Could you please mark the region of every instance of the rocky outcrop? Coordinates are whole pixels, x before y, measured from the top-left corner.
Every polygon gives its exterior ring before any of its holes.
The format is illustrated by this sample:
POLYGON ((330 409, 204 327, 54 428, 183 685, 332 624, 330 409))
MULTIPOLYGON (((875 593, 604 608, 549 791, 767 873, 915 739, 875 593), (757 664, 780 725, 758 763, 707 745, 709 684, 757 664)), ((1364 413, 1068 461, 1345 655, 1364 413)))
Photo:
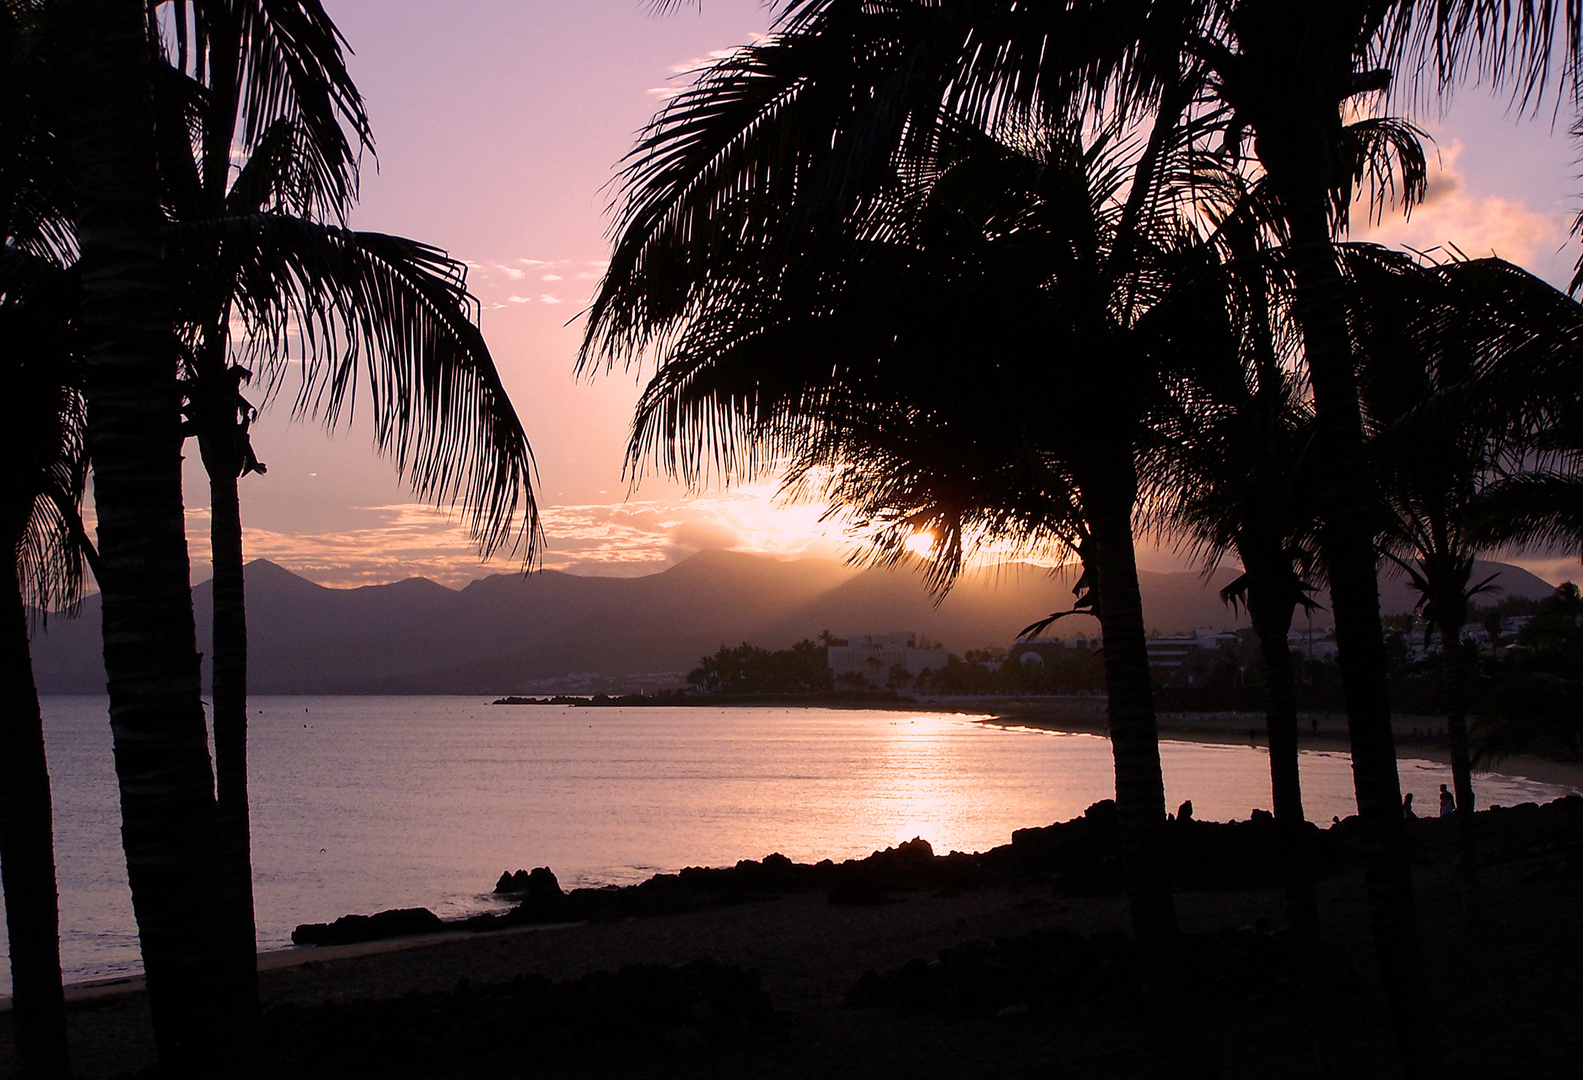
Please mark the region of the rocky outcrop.
POLYGON ((343 945, 432 933, 444 930, 448 925, 426 907, 385 910, 370 916, 357 914, 346 915, 330 923, 301 924, 292 932, 292 943, 298 945, 343 945))
MULTIPOLYGON (((452 929, 483 932, 517 926, 661 915, 770 900, 783 894, 824 891, 834 905, 865 906, 894 902, 921 891, 949 894, 997 883, 1040 881, 1067 895, 1097 895, 1121 890, 1120 841, 1113 802, 1103 799, 1069 822, 1015 831, 1011 843, 983 853, 936 855, 927 841, 917 838, 861 859, 800 864, 778 853, 720 868, 693 867, 653 877, 637 885, 563 889, 549 867, 503 873, 494 888, 497 896, 516 901, 511 909, 443 923, 426 909, 406 909, 298 927, 292 936, 296 944, 336 944, 452 929)), ((1174 886, 1186 890, 1241 889, 1280 886, 1284 865, 1283 838, 1270 814, 1256 811, 1249 821, 1222 823, 1183 818, 1170 822, 1167 833, 1174 886)), ((1475 815, 1485 862, 1507 861, 1543 851, 1548 859, 1541 872, 1556 877, 1583 876, 1583 797, 1571 796, 1540 807, 1531 804, 1475 815)), ((1322 830, 1310 824, 1304 831, 1310 868, 1317 877, 1331 873, 1355 857, 1359 839, 1355 818, 1322 830)), ((1428 849, 1451 841, 1450 819, 1423 819, 1407 823, 1415 843, 1428 849)))

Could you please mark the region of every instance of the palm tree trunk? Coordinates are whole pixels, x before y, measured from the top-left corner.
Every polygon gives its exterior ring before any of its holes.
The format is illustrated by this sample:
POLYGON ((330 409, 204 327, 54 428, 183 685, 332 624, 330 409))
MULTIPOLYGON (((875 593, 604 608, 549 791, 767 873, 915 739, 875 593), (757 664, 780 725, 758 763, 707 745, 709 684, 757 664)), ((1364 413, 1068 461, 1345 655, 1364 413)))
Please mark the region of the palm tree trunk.
MULTIPOLYGON (((1331 238, 1325 190, 1321 187, 1309 197, 1289 200, 1287 214, 1296 303, 1314 395, 1323 527, 1321 545, 1329 575, 1366 867, 1366 884, 1375 949, 1385 987, 1400 1063, 1405 1080, 1438 1080, 1444 1071, 1435 1019, 1424 971, 1403 820, 1388 695, 1387 662, 1379 605, 1370 495, 1364 465, 1361 419, 1340 275, 1331 238)), ((1260 131, 1261 155, 1272 176, 1288 168, 1286 191, 1313 189, 1312 176, 1325 177, 1324 148, 1310 160, 1264 152, 1269 131, 1260 131)))
POLYGON ((1093 582, 1101 624, 1109 714, 1108 724, 1116 778, 1116 802, 1123 870, 1147 1003, 1154 1015, 1158 1049, 1178 1077, 1216 1076, 1194 1002, 1197 994, 1182 970, 1179 931, 1170 880, 1164 788, 1132 531, 1136 478, 1129 445, 1111 451, 1112 468, 1097 470, 1081 487, 1091 533, 1093 582))
POLYGON ((221 899, 229 927, 227 932, 237 953, 234 962, 239 1007, 250 1039, 258 1009, 257 946, 250 846, 250 821, 247 766, 247 626, 245 606, 244 560, 237 477, 235 469, 210 475, 213 576, 213 712, 217 801, 223 862, 221 899))
POLYGON ((1285 604, 1286 617, 1263 606, 1253 625, 1259 639, 1265 679, 1265 703, 1274 817, 1283 838, 1283 873, 1289 923, 1298 940, 1317 946, 1320 930, 1300 781, 1298 730, 1294 672, 1287 637, 1291 620, 1291 607, 1285 604))
POLYGON ((235 1074, 237 1010, 229 1005, 222 910, 212 901, 220 883, 219 834, 200 687, 181 488, 181 421, 172 315, 161 266, 161 221, 145 8, 142 0, 69 0, 63 5, 73 33, 73 140, 82 285, 81 330, 86 359, 87 443, 93 464, 101 574, 104 650, 122 813, 122 834, 162 1074, 179 1078, 235 1074))
POLYGON ((1467 693, 1471 679, 1471 664, 1462 639, 1462 626, 1448 619, 1439 629, 1441 636, 1447 728, 1456 804, 1455 814, 1459 853, 1459 871, 1462 879, 1464 916, 1472 923, 1481 920, 1480 883, 1474 814, 1475 806, 1466 706, 1467 693))
POLYGON ((6 574, 0 645, 0 884, 3 888, 11 961, 15 1037, 20 1080, 65 1078, 71 1075, 59 945, 59 911, 52 829, 51 794, 40 709, 32 671, 26 613, 14 573, 6 574))

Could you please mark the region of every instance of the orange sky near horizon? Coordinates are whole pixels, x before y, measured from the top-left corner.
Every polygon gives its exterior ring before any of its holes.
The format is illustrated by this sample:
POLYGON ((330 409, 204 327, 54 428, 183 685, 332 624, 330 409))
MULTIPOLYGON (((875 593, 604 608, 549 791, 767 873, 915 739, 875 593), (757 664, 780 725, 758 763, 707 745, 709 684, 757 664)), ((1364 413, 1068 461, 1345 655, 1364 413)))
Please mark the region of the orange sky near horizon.
MULTIPOLYGON (((714 0, 661 17, 639 0, 329 0, 327 7, 355 51, 350 68, 369 105, 379 158, 367 164, 354 227, 399 233, 439 245, 470 264, 469 283, 483 305, 483 329, 536 452, 547 542, 543 566, 586 574, 631 575, 657 571, 702 548, 730 548, 785 557, 842 557, 851 548, 840 522, 820 521, 823 507, 775 505, 773 482, 693 494, 652 475, 631 491, 621 467, 639 373, 620 371, 578 381, 571 372, 582 327, 579 317, 604 267, 613 171, 638 129, 690 68, 767 30, 773 10, 758 0, 714 0)), ((459 526, 411 497, 356 424, 333 437, 289 420, 289 399, 265 412, 254 441, 270 472, 242 481, 246 550, 323 584, 349 587, 422 575, 452 586, 518 565, 504 557, 482 565, 459 526)), ((1567 234, 1578 205, 1574 146, 1548 120, 1513 120, 1499 101, 1475 90, 1462 92, 1444 117, 1419 122, 1436 139, 1429 201, 1408 222, 1395 215, 1354 235, 1426 250, 1449 244, 1472 256, 1494 251, 1564 285, 1576 252, 1567 234)), ((207 490, 195 450, 188 453, 187 494, 194 581, 207 577, 207 490)), ((1577 559, 1536 558, 1523 563, 1552 581, 1576 574, 1577 559)), ((1144 548, 1139 561, 1150 570, 1182 568, 1174 553, 1144 548)))

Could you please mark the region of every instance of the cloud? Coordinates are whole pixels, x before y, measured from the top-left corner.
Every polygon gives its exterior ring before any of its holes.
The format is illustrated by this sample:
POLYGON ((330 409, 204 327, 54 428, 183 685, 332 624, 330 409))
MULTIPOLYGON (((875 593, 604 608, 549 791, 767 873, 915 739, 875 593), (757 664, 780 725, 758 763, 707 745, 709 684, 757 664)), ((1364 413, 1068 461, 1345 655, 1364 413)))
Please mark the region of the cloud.
POLYGON ((1361 200, 1353 205, 1354 238, 1429 252, 1459 251, 1472 258, 1493 254, 1530 268, 1549 258, 1568 241, 1569 217, 1560 210, 1534 210, 1525 201, 1470 190, 1458 165, 1464 145, 1456 140, 1431 163, 1427 195, 1410 217, 1389 213, 1380 224, 1368 224, 1368 206, 1361 200))
POLYGON ((540 298, 543 303, 551 305, 559 304, 563 302, 560 298, 550 294, 543 294, 540 298))
POLYGON ((519 304, 531 302, 531 298, 518 295, 512 295, 507 298, 507 302, 513 304, 519 304))
POLYGON ((525 271, 521 269, 513 267, 497 264, 496 268, 505 274, 509 279, 514 281, 520 279, 525 276, 525 271))
MULTIPOLYGON (((564 505, 541 505, 546 544, 541 561, 543 568, 588 575, 629 577, 659 572, 700 550, 727 549, 782 558, 843 559, 860 545, 843 518, 825 519, 822 505, 786 505, 776 498, 774 483, 761 483, 691 497, 564 505)), ((334 529, 321 531, 245 526, 245 549, 249 559, 263 557, 320 584, 342 588, 388 583, 420 575, 454 589, 491 574, 519 572, 521 559, 509 552, 483 562, 457 518, 415 501, 354 507, 338 512, 334 529)), ((188 543, 195 581, 209 577, 209 510, 200 506, 187 509, 188 543)), ((987 548, 975 561, 983 564, 1003 561, 1003 552, 987 548)))
POLYGON ((740 546, 740 538, 734 530, 720 522, 710 521, 686 521, 674 527, 670 533, 670 548, 674 551, 691 553, 701 550, 734 549, 740 546))
POLYGON ((1503 556, 1501 560, 1518 566, 1553 585, 1569 582, 1583 581, 1583 565, 1576 554, 1560 555, 1540 555, 1503 556))
POLYGON ((543 274, 541 280, 548 282, 560 281, 563 280, 562 276, 557 274, 543 274))

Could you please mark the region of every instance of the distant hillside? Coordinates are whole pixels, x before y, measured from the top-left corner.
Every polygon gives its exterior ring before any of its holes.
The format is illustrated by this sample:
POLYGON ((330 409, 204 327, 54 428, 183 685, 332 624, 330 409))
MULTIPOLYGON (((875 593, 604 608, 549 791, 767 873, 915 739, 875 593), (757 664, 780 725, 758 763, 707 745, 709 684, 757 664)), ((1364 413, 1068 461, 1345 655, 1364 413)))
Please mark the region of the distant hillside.
MULTIPOLYGON (((252 691, 259 694, 506 693, 585 687, 608 690, 652 687, 690 669, 702 654, 745 640, 776 649, 827 630, 838 636, 903 629, 925 634, 954 651, 1010 642, 1017 630, 1038 617, 1071 606, 1070 579, 1028 566, 1009 565, 970 574, 937 607, 913 574, 872 569, 859 572, 829 560, 792 561, 732 552, 702 552, 660 573, 638 578, 585 577, 549 571, 527 576, 497 575, 455 591, 422 578, 347 590, 323 588, 262 559, 247 566, 252 691)), ((42 693, 101 693, 104 687, 97 597, 91 597, 77 619, 52 619, 34 642, 35 667, 42 693)), ((1233 574, 1222 570, 1207 583, 1194 573, 1142 573, 1147 626, 1162 632, 1246 625, 1221 604, 1216 592, 1233 574)), ((1502 572, 1499 582, 1512 596, 1548 596, 1550 586, 1517 567, 1490 563, 1475 573, 1502 572)), ((201 647, 209 651, 211 590, 207 582, 194 588, 201 647)), ((1413 603, 1403 582, 1387 582, 1382 597, 1386 612, 1407 611, 1413 603)), ((1084 617, 1062 625, 1062 634, 1097 633, 1097 623, 1084 617)))

